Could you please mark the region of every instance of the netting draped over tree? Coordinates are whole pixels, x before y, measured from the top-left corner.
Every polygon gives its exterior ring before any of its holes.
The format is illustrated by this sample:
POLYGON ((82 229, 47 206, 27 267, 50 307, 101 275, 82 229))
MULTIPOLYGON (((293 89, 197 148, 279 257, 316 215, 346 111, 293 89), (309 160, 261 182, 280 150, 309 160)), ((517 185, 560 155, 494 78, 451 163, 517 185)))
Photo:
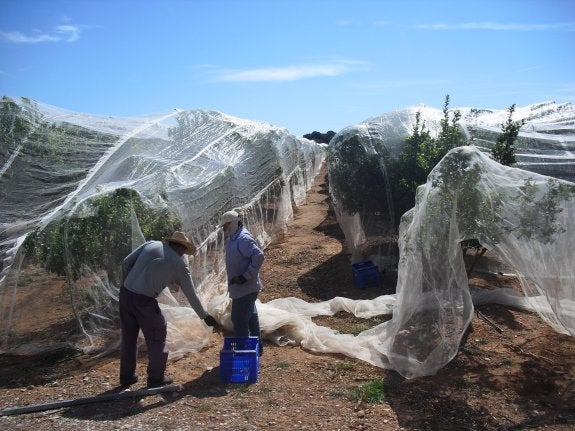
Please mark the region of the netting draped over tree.
MULTIPOLYGON (((222 212, 239 207, 246 224, 265 248, 276 233, 281 233, 292 215, 292 205, 301 205, 324 159, 325 146, 293 136, 287 130, 210 111, 178 111, 150 117, 124 119, 97 117, 71 113, 27 100, 16 102, 5 97, 0 108, 1 145, 0 190, 0 349, 4 352, 28 353, 62 344, 102 351, 118 342, 117 299, 120 259, 145 240, 162 238, 177 229, 185 231, 200 250, 189 262, 198 293, 207 310, 230 330, 229 303, 222 274, 223 238, 216 226, 222 212)), ((496 302, 535 311, 558 332, 575 335, 575 185, 571 182, 495 163, 480 146, 463 146, 450 151, 433 170, 418 191, 415 206, 402 217, 398 232, 388 228, 394 218, 386 156, 397 151, 411 127, 415 109, 344 130, 330 142, 330 192, 345 234, 359 239, 347 243, 353 253, 362 246, 363 237, 378 239, 360 252, 376 249, 381 257, 381 242, 399 239, 397 294, 359 301, 339 297, 313 304, 294 298, 282 298, 258 305, 264 338, 280 343, 298 344, 317 352, 341 353, 413 377, 433 374, 453 358, 473 313, 473 303, 496 302), (523 293, 501 288, 485 291, 469 287, 461 250, 461 240, 476 239, 518 274, 523 293), (392 314, 392 319, 355 336, 316 325, 311 317, 345 311, 362 318, 392 314), (333 159, 339 149, 347 158, 333 159), (338 181, 335 171, 346 180, 338 181)), ((180 293, 165 289, 160 301, 168 322, 168 344, 172 355, 201 349, 208 342, 211 331, 194 313, 180 293)), ((545 132, 531 131, 522 139, 553 148, 540 159, 555 158, 559 174, 572 175, 572 141, 570 133, 552 134, 546 125, 545 132)), ((426 117, 430 130, 441 113, 435 110, 426 117)), ((536 113, 546 112, 546 104, 534 108, 532 127, 537 127, 536 113)), ((555 127, 569 131, 569 125, 558 120, 555 127)))
MULTIPOLYGON (((357 125, 349 126, 335 135, 328 148, 330 194, 338 221, 345 235, 347 251, 352 254, 352 262, 371 259, 382 268, 395 268, 397 261, 397 253, 393 253, 391 245, 397 240, 397 219, 402 215, 397 212, 395 200, 399 197, 393 195, 392 188, 394 179, 390 176, 389 161, 400 154, 406 135, 412 130, 415 118, 415 108, 392 112, 357 125)), ((428 127, 434 134, 438 133, 441 111, 431 108, 419 107, 424 110, 428 127)))
MULTIPOLYGON (((174 111, 156 116, 133 118, 97 117, 69 112, 25 99, 17 101, 5 97, 0 107, 2 134, 0 184, 0 250, 3 264, 0 277, 0 346, 3 351, 32 351, 71 341, 74 335, 80 333, 80 347, 91 348, 113 345, 118 339, 117 303, 121 259, 145 240, 164 238, 176 230, 184 230, 200 250, 190 261, 191 271, 201 299, 208 309, 224 303, 225 284, 222 279, 222 234, 216 225, 222 213, 233 208, 240 209, 246 224, 264 247, 277 234, 283 232, 292 214, 292 205, 301 205, 324 160, 324 146, 292 135, 285 129, 259 122, 243 120, 210 110, 174 111)), ((207 343, 210 330, 197 319, 179 292, 172 295, 167 289, 162 299, 168 316, 172 352, 197 350, 207 343)))
POLYGON ((528 305, 558 332, 575 335, 575 270, 573 253, 575 249, 575 184, 500 165, 474 147, 460 147, 450 152, 431 173, 428 182, 419 192, 415 208, 405 215, 400 226, 400 259, 397 292, 398 305, 394 312, 393 330, 382 338, 388 346, 391 365, 406 375, 419 375, 434 372, 455 356, 463 333, 471 319, 473 309, 460 244, 464 240, 476 238, 518 274, 528 305))
MULTIPOLYGON (((403 184, 405 177, 400 170, 408 170, 412 179, 419 166, 398 163, 408 150, 406 139, 413 134, 415 125, 423 126, 431 138, 436 138, 442 132, 442 110, 422 105, 389 112, 343 129, 333 137, 328 149, 330 193, 338 219, 346 238, 347 250, 353 255, 353 261, 372 260, 383 269, 395 268, 397 261, 397 254, 389 244, 395 241, 401 215, 413 206, 413 201, 408 199, 410 185, 403 184)), ((516 141, 516 167, 573 182, 575 178, 575 109, 570 103, 562 104, 547 102, 514 109, 513 119, 524 121, 516 141)), ((487 110, 459 108, 461 116, 458 123, 462 139, 489 153, 501 135, 501 125, 506 121, 508 112, 504 110, 487 110)), ((417 182, 414 186, 424 184, 425 175, 417 182)))
POLYGON ((536 312, 558 332, 575 336, 575 184, 515 168, 500 165, 474 146, 452 149, 433 170, 426 184, 420 187, 415 207, 403 216, 399 234, 400 256, 396 294, 382 296, 371 301, 355 301, 339 298, 317 304, 304 304, 301 300, 285 298, 264 304, 269 307, 277 306, 282 312, 268 313, 275 317, 264 319, 265 327, 280 327, 297 315, 300 321, 290 333, 298 342, 314 351, 344 353, 381 367, 394 369, 408 378, 434 374, 454 357, 473 313, 473 303, 500 303, 536 312), (461 241, 476 238, 517 273, 524 293, 502 288, 485 291, 469 287, 461 247, 461 241), (313 325, 309 317, 334 314, 339 311, 346 311, 365 318, 392 313, 392 319, 362 333, 356 337, 313 325))

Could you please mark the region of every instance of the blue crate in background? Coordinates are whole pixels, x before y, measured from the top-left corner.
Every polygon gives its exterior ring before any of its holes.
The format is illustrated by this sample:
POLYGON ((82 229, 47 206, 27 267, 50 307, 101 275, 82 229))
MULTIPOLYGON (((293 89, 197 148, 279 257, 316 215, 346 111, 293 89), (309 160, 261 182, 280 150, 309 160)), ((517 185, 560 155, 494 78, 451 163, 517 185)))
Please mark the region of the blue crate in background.
POLYGON ((220 378, 222 382, 237 383, 257 382, 259 367, 259 362, 258 345, 259 341, 258 337, 224 337, 224 346, 220 353, 220 378))
POLYGON ((352 264, 352 269, 356 285, 360 288, 364 288, 376 286, 381 286, 382 281, 381 277, 381 273, 376 265, 374 265, 372 261, 367 261, 363 262, 352 264))

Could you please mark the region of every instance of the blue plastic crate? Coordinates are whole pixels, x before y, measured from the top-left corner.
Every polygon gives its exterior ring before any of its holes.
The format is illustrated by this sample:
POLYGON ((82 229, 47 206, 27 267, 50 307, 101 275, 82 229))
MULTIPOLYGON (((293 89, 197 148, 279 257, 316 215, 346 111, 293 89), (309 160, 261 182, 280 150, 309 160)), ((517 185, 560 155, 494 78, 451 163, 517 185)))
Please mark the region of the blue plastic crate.
POLYGON ((382 281, 381 277, 381 273, 376 265, 374 265, 372 261, 367 261, 363 262, 352 264, 352 269, 354 277, 355 282, 359 288, 365 288, 375 286, 381 286, 382 281))
POLYGON ((258 345, 259 341, 258 337, 226 337, 224 340, 224 347, 220 352, 220 378, 222 382, 237 383, 257 382, 259 367, 258 345))
POLYGON ((222 350, 253 350, 258 351, 259 337, 224 337, 224 345, 222 350))

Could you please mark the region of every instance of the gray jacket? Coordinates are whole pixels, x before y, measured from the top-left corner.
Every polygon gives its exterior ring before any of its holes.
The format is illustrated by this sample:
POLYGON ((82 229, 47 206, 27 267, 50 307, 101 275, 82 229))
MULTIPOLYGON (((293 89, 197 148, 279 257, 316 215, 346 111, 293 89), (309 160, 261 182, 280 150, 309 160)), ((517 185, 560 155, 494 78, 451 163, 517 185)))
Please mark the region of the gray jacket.
POLYGON ((164 288, 172 284, 176 284, 180 286, 191 306, 199 317, 204 319, 207 315, 196 293, 188 267, 180 255, 167 244, 160 241, 148 241, 136 249, 123 260, 123 284, 125 288, 135 293, 155 298, 161 293, 164 288))

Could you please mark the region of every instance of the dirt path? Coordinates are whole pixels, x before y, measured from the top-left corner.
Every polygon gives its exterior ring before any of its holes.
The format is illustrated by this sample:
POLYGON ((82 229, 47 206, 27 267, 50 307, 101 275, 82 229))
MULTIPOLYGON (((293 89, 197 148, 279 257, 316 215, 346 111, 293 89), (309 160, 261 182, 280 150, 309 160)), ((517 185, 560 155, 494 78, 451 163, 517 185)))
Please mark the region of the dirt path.
MULTIPOLYGON (((208 348, 169 363, 168 371, 183 388, 174 394, 88 405, 0 418, 0 430, 15 430, 149 430, 406 430, 571 430, 575 425, 575 340, 555 333, 535 315, 494 305, 480 307, 481 311, 504 330, 499 334, 484 319, 475 318, 471 332, 456 358, 435 376, 407 381, 393 371, 379 369, 362 362, 338 355, 312 354, 299 347, 281 347, 266 343, 257 383, 248 385, 222 384, 219 378, 219 351, 223 343, 223 333, 214 334, 208 348), (362 400, 361 389, 374 382, 382 382, 384 399, 373 403, 362 400)), ((369 299, 394 289, 394 279, 386 279, 382 289, 359 289, 354 285, 348 255, 343 253, 342 236, 331 210, 323 173, 308 194, 307 204, 298 209, 283 241, 268 248, 262 275, 266 287, 260 298, 263 302, 292 295, 309 301, 318 301, 338 296, 369 299)), ((91 396, 117 391, 118 356, 109 356, 96 361, 80 357, 59 361, 55 358, 35 358, 25 361, 0 358, 0 407, 41 403, 54 400, 91 396)), ((369 323, 343 313, 313 320, 348 333, 360 332, 369 323)), ((482 278, 473 281, 487 285, 503 285, 511 280, 482 278)), ((145 375, 145 360, 143 356, 138 365, 138 374, 145 375)), ((143 387, 143 381, 133 388, 143 387)))

